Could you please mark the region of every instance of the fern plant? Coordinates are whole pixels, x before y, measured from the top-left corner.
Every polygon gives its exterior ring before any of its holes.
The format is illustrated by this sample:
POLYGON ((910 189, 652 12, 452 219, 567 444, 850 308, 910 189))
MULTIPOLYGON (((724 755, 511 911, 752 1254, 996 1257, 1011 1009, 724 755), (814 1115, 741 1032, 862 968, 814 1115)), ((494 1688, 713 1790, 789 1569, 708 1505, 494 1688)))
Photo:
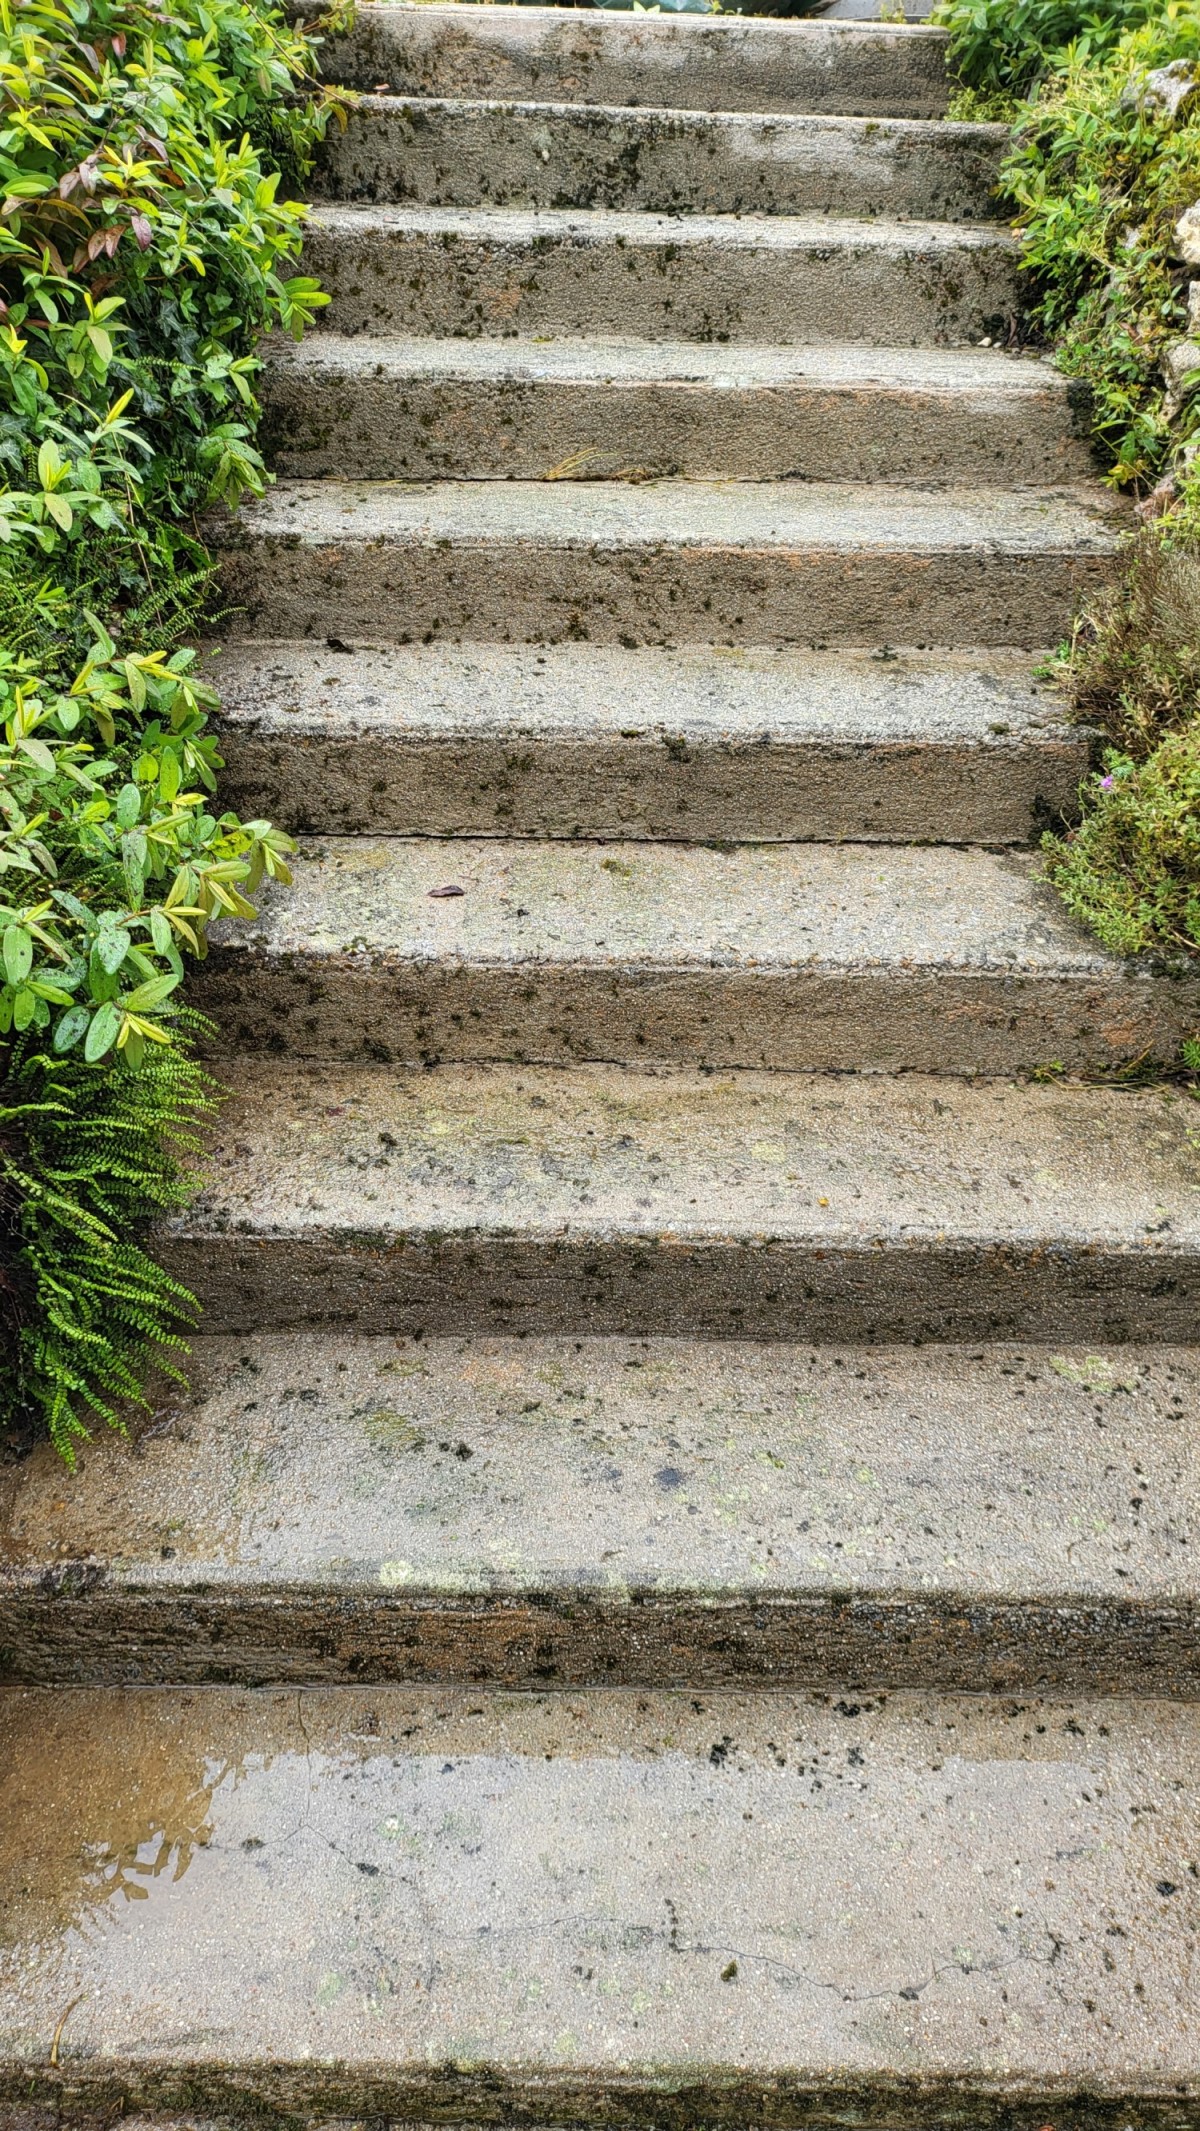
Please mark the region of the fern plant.
POLYGON ((149 1217, 187 1204, 200 1145, 197 1128, 215 1106, 216 1086, 182 1046, 159 1049, 136 1071, 122 1064, 107 1068, 54 1056, 22 1038, 8 1051, 0 1093, 0 1220, 5 1242, 0 1273, 3 1355, 0 1413, 11 1441, 45 1432, 69 1465, 90 1418, 117 1423, 123 1401, 143 1401, 146 1372, 151 1362, 177 1377, 184 1330, 197 1319, 196 1300, 147 1253, 143 1240, 149 1217))

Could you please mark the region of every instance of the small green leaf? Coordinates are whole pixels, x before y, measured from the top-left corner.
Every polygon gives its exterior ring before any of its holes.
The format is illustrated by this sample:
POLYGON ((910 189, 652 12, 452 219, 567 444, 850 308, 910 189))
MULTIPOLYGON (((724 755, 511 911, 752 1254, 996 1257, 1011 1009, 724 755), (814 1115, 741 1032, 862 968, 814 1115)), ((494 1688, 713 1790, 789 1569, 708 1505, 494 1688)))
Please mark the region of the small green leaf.
POLYGON ((80 1006, 74 1006, 61 1016, 54 1033, 54 1049, 58 1052, 65 1052, 74 1046, 87 1028, 91 1017, 87 1009, 80 1006))
POLYGON ((146 1012, 160 1005, 176 989, 179 979, 170 973, 153 978, 141 984, 123 998, 122 1005, 127 1011, 146 1012))
POLYGON ((98 935, 92 953, 106 975, 114 976, 122 965, 129 951, 131 939, 128 931, 119 926, 103 931, 98 935))
POLYGON ((118 1009, 111 1001, 100 1007, 91 1020, 85 1043, 84 1054, 88 1063, 95 1063, 110 1050, 118 1035, 121 1017, 118 1009))
POLYGON ((11 922, 3 933, 2 954, 4 970, 7 980, 14 985, 22 984, 32 965, 33 953, 33 939, 24 926, 11 922))

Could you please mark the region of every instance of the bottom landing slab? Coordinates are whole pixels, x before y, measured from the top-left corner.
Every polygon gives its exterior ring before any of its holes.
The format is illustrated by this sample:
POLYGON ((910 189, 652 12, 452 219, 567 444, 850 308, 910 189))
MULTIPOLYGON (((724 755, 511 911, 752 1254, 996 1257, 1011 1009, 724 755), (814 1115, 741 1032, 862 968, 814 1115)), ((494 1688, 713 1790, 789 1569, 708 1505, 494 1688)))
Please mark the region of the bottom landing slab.
POLYGON ((837 1694, 590 1693, 529 1696, 372 1690, 6 1690, 0 1700, 0 2106, 57 2110, 67 2124, 102 2106, 282 2124, 309 2116, 529 2124, 1029 2127, 1193 2127, 1200 2111, 1200 2006, 1195 1995, 1200 1709, 1179 1704, 837 1694))

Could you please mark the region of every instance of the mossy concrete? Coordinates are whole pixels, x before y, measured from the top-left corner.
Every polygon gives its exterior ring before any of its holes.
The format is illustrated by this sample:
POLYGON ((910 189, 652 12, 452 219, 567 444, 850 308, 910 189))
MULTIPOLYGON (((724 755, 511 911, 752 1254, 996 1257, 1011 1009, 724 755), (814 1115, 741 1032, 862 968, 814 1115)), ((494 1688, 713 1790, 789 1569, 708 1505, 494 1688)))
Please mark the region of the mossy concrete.
POLYGON ((1061 1342, 1192 1341, 1200 1309, 1200 1162, 1191 1104, 1168 1089, 1132 1092, 935 1078, 481 1066, 404 1069, 295 1064, 267 1057, 220 1066, 234 1093, 222 1113, 202 1197, 155 1235, 163 1260, 202 1297, 212 1332, 356 1326, 362 1333, 657 1333, 870 1342, 1028 1338, 1061 1342))
POLYGON ((737 841, 874 840, 1011 844, 1028 842, 1042 821, 1071 814, 1088 760, 1089 734, 1064 722, 1062 698, 1051 684, 1035 681, 1029 655, 815 653, 696 645, 669 651, 567 643, 558 647, 322 644, 278 641, 214 644, 203 669, 219 690, 225 789, 245 818, 268 816, 290 829, 336 834, 578 836, 737 841))
POLYGON ((0 2095, 15 2101, 178 2109, 620 2126, 885 2124, 909 2131, 958 2119, 991 2131, 1049 2123, 1190 2131, 1200 2102, 1200 2035, 1193 1989, 1200 1714, 1194 1704, 852 1693, 522 1695, 372 1686, 311 1692, 6 1690, 1 1700, 0 2095))
POLYGON ((1035 490, 921 489, 807 482, 414 483, 326 481, 280 483, 233 519, 213 521, 234 636, 533 642, 807 644, 819 646, 1046 646, 1068 629, 1078 598, 1109 581, 1122 517, 1099 487, 1035 490))
MULTIPOLYGON (((945 33, 936 29, 759 19, 560 11, 556 8, 363 5, 349 30, 324 37, 319 53, 326 79, 370 91, 385 82, 399 94, 426 97, 480 97, 729 111, 940 117, 949 99, 945 33)), ((324 0, 301 0, 297 14, 320 16, 324 0)))
POLYGON ((995 350, 882 350, 860 345, 769 347, 599 340, 438 340, 325 332, 270 347, 263 381, 265 442, 278 473, 306 478, 641 480, 666 477, 1051 485, 1081 480, 1094 470, 1080 395, 1047 361, 1014 358, 995 350))
POLYGON ((1200 1484, 1195 1449, 1200 1364, 1194 1349, 810 1348, 672 1339, 400 1339, 279 1334, 198 1341, 191 1393, 164 1392, 153 1420, 85 1447, 71 1475, 48 1447, 0 1475, 0 1669, 8 1679, 98 1683, 452 1681, 483 1686, 820 1684, 836 1678, 953 1689, 1200 1693, 1200 1484))
POLYGON ((531 208, 609 208, 656 213, 887 216, 960 221, 987 220, 993 213, 1000 158, 1008 137, 1004 127, 925 121, 649 110, 613 107, 401 98, 375 94, 352 110, 347 128, 329 133, 315 176, 319 195, 349 201, 410 201, 439 206, 515 206, 531 208))
POLYGON ((1014 237, 999 225, 785 216, 671 216, 597 209, 582 211, 324 204, 312 209, 305 226, 303 260, 332 298, 323 323, 343 333, 407 333, 455 337, 610 334, 703 342, 854 343, 908 347, 1008 336, 1016 313, 1018 249, 1014 237))
POLYGON ((557 1064, 579 1059, 815 1070, 971 1073, 1098 1069, 1154 1057, 1170 1061, 1200 1019, 1200 978, 1108 954, 1073 920, 1025 856, 896 845, 747 844, 716 850, 689 843, 315 837, 301 847, 290 888, 262 887, 257 920, 214 925, 209 956, 191 982, 191 997, 220 1020, 225 1045, 318 1058, 418 1061, 507 1059, 557 1064))

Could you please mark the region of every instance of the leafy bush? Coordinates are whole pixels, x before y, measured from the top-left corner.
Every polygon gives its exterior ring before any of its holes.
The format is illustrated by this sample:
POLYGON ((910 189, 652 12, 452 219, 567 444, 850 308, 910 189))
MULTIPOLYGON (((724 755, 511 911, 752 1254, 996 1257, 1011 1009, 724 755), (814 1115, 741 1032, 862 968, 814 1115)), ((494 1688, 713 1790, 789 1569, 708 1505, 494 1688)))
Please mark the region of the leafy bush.
POLYGON ((1169 348, 1188 335, 1188 271, 1177 258, 1174 229, 1181 212, 1200 197, 1200 95, 1192 94, 1174 115, 1146 92, 1147 76, 1174 61, 1200 61, 1200 0, 1174 0, 1151 24, 1122 38, 1102 64, 1072 54, 1017 116, 1014 145, 1001 173, 1004 192, 1013 206, 1030 290, 1029 325, 1053 347, 1058 366, 1090 387, 1096 440, 1118 483, 1149 486, 1196 426, 1198 403, 1185 391, 1180 407, 1167 392, 1163 365, 1169 348))
POLYGON ((1200 546, 1195 537, 1193 511, 1186 504, 1141 529, 1130 542, 1124 578, 1080 619, 1061 670, 1075 709, 1108 739, 1101 768, 1089 778, 1081 793, 1082 819, 1077 827, 1045 840, 1048 876, 1073 912, 1116 952, 1200 952, 1200 546))
POLYGON ((196 680, 183 638, 195 628, 213 578, 197 518, 209 504, 261 492, 266 478, 255 440, 258 335, 269 327, 299 333, 324 299, 311 281, 286 271, 298 250, 301 209, 280 196, 280 166, 301 175, 338 100, 313 83, 310 43, 253 0, 0 0, 0 998, 0 1425, 45 1428, 67 1456, 88 1415, 116 1418, 116 1400, 138 1395, 149 1353, 173 1342, 195 1306, 144 1253, 138 1234, 148 1213, 186 1200, 196 1124, 215 1096, 192 1054, 195 1025, 176 1005, 187 956, 203 954, 212 916, 252 914, 249 897, 265 874, 286 880, 288 840, 264 822, 242 823, 214 802, 221 762, 206 722, 215 697, 196 680))
POLYGON ((1084 790, 1084 819, 1069 840, 1051 843, 1048 873, 1070 910, 1094 931, 1103 944, 1122 954, 1151 949, 1200 951, 1200 720, 1171 733, 1143 762, 1110 750, 1103 769, 1084 790))
POLYGON ((950 32, 951 58, 955 72, 970 91, 986 97, 1012 100, 1026 96, 1069 45, 1074 47, 1077 60, 1085 64, 1109 52, 1125 31, 1142 25, 1162 10, 1162 0, 943 0, 933 19, 950 32))
POLYGON ((1102 9, 1071 0, 948 0, 941 10, 970 108, 1011 116, 1015 130, 1000 182, 1021 239, 1028 334, 1050 348, 1061 370, 1088 386, 1095 443, 1113 484, 1141 494, 1150 520, 1127 542, 1124 577, 1082 615, 1058 667, 1076 713, 1098 727, 1107 743, 1101 765, 1082 788, 1080 824, 1045 839, 1048 873, 1070 909, 1115 951, 1200 952, 1200 468, 1200 273, 1181 258, 1175 225, 1200 197, 1200 0, 1106 0, 1102 9))

